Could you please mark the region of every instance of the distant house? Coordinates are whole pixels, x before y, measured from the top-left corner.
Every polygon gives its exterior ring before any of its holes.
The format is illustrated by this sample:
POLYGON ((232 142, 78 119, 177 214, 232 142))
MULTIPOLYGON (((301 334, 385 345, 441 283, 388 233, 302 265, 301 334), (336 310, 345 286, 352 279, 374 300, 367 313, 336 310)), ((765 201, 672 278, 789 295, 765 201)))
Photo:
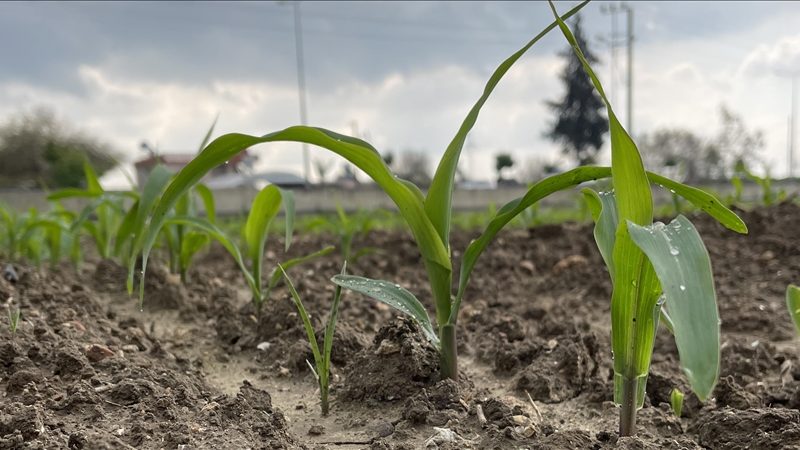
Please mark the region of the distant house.
MULTIPOLYGON (((150 173, 156 165, 161 164, 165 165, 170 171, 175 172, 179 171, 191 161, 197 154, 185 153, 157 154, 151 153, 149 156, 134 163, 136 172, 137 182, 139 186, 143 186, 150 173)), ((225 164, 223 164, 211 170, 204 180, 207 181, 217 177, 241 173, 250 159, 248 152, 246 150, 235 155, 225 164)))
POLYGON ((260 189, 269 184, 272 184, 282 188, 304 188, 306 184, 304 179, 297 175, 287 172, 263 172, 254 174, 228 173, 208 179, 205 183, 210 189, 232 189, 250 186, 256 189, 260 189))
MULTIPOLYGON (((211 189, 217 190, 241 188, 249 186, 259 189, 268 184, 272 184, 285 188, 300 188, 305 187, 305 180, 301 177, 288 172, 274 172, 251 173, 250 167, 255 158, 244 151, 231 158, 228 162, 215 168, 204 177, 202 182, 211 189)), ((164 164, 171 172, 177 172, 189 163, 196 155, 176 153, 170 154, 151 155, 135 163, 138 186, 142 186, 152 170, 158 164, 164 164)))

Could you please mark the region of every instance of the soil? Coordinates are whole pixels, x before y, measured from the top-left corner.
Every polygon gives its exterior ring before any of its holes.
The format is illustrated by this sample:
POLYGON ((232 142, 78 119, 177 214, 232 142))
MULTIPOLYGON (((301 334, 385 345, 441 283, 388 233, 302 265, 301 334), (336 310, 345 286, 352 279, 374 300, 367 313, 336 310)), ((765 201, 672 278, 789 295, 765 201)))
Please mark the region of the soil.
MULTIPOLYGON (((255 311, 234 262, 215 246, 198 259, 186 286, 155 262, 148 273, 144 311, 124 291, 125 270, 112 261, 88 260, 77 270, 69 266, 35 268, 18 263, 16 283, 0 278, 0 302, 11 298, 23 311, 18 331, 12 335, 5 326, 0 334, 0 449, 35 448, 106 449, 294 448, 317 449, 611 449, 800 449, 800 348, 783 300, 786 285, 800 280, 800 206, 788 204, 739 212, 751 230, 747 237, 730 232, 703 215, 691 216, 707 244, 715 272, 722 325, 722 368, 714 398, 703 404, 692 395, 677 363, 677 351, 669 333, 659 329, 644 408, 639 411, 637 437, 617 437, 618 410, 612 403, 609 301, 611 286, 588 224, 553 225, 503 231, 483 256, 466 295, 459 321, 460 381, 439 380, 437 354, 414 324, 387 307, 350 292, 343 297, 333 354, 332 404, 330 416, 321 417, 315 380, 305 360, 313 359, 298 316, 284 286, 276 289, 260 314, 255 311), (669 394, 676 386, 687 394, 680 419, 669 408, 669 394)), ((380 248, 349 265, 348 272, 399 283, 430 305, 425 276, 415 245, 406 232, 374 231, 356 245, 380 248)), ((341 260, 334 254, 290 271, 320 336, 334 289, 328 278, 340 271, 341 260)), ((336 241, 331 235, 299 235, 286 256, 279 237, 269 242, 266 268, 287 257, 304 254, 336 241)), ((452 249, 456 259, 477 232, 454 232, 452 249)))

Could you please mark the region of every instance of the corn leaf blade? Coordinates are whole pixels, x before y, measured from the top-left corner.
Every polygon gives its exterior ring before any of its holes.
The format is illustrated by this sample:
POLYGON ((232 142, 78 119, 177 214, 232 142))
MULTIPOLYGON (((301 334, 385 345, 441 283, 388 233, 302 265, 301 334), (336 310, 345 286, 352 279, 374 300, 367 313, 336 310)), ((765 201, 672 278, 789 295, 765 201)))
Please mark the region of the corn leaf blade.
MULTIPOLYGON (((268 185, 257 194, 253 201, 244 229, 247 257, 251 265, 253 277, 261 293, 261 282, 262 262, 269 226, 281 207, 282 199, 282 191, 274 185, 268 185)), ((263 296, 259 295, 258 302, 263 301, 263 296)))
MULTIPOLYGON (((448 247, 451 215, 453 186, 456 170, 462 149, 468 134, 475 124, 481 109, 502 78, 516 61, 526 53, 530 48, 555 27, 557 23, 553 22, 519 50, 504 61, 500 65, 494 72, 487 83, 481 96, 471 109, 454 137, 448 146, 438 166, 431 183, 425 203, 425 211, 439 234, 440 238, 448 247)), ((588 4, 588 0, 582 2, 564 15, 562 19, 567 19, 579 11, 588 4)))
POLYGON ((168 225, 180 225, 192 227, 201 230, 218 242, 226 249, 233 258, 243 275, 249 287, 255 295, 256 289, 255 281, 248 271, 243 255, 238 247, 229 236, 216 225, 203 218, 188 216, 172 216, 163 224, 168 225))
MULTIPOLYGON (((146 256, 154 245, 160 228, 179 196, 194 185, 212 169, 242 151, 257 144, 272 142, 302 142, 322 147, 340 155, 370 176, 394 202, 413 233, 429 271, 435 274, 450 273, 451 269, 450 255, 426 214, 420 196, 394 175, 388 168, 377 150, 365 141, 320 128, 301 126, 295 126, 259 137, 233 133, 221 136, 213 141, 195 158, 177 174, 169 186, 165 189, 151 215, 151 219, 141 245, 134 247, 143 254, 143 263, 146 268, 146 256)), ((140 296, 143 296, 143 284, 140 282, 140 296)))
POLYGON ((290 291, 291 296, 303 323, 307 336, 308 341, 312 351, 317 369, 318 370, 324 366, 324 362, 317 341, 315 331, 305 308, 291 280, 280 265, 278 267, 290 291))
POLYGON ((214 199, 213 192, 205 185, 200 183, 195 186, 194 190, 200 198, 203 204, 204 212, 208 221, 212 223, 216 222, 215 200, 214 199))
POLYGON ((797 333, 800 334, 800 287, 791 284, 787 286, 786 299, 787 307, 796 329, 797 333))
POLYGON ((615 199, 613 193, 605 192, 599 193, 587 188, 582 191, 587 202, 595 224, 593 232, 597 246, 613 280, 614 272, 613 252, 616 236, 616 231, 618 227, 618 220, 615 199))
POLYGON ((439 339, 426 310, 419 300, 411 293, 398 285, 387 281, 370 279, 358 276, 344 275, 336 275, 331 280, 337 285, 361 293, 390 306, 413 319, 421 328, 427 338, 438 347, 439 339))
POLYGON ((660 281, 666 300, 666 308, 672 320, 673 332, 678 349, 681 364, 693 390, 701 400, 707 399, 715 386, 719 374, 720 340, 719 316, 709 255, 700 236, 690 221, 681 215, 667 225, 658 223, 645 227, 639 226, 629 221, 627 225, 632 239, 651 261, 660 281))

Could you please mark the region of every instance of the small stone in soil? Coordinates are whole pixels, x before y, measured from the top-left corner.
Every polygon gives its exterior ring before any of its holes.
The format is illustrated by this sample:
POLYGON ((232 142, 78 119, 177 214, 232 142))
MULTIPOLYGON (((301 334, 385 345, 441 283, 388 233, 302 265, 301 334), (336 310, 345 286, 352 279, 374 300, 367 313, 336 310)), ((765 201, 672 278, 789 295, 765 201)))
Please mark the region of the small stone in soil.
POLYGON ((92 344, 87 346, 85 350, 85 354, 88 359, 93 362, 98 362, 102 360, 115 355, 115 353, 107 347, 103 345, 97 344, 92 344))
POLYGON ((308 433, 310 435, 320 435, 324 434, 325 430, 324 426, 320 425, 313 425, 309 428, 308 433))

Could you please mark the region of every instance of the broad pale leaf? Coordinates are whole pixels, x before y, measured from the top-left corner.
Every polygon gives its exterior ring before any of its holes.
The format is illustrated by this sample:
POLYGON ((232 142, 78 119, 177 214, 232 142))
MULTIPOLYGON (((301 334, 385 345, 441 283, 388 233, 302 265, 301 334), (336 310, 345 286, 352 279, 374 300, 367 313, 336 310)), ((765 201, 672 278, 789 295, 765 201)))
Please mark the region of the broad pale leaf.
POLYGON ((361 293, 390 306, 410 317, 420 326, 428 339, 438 347, 439 340, 427 312, 422 304, 413 294, 396 284, 387 281, 370 279, 358 276, 344 275, 336 275, 331 280, 337 285, 361 293))
POLYGON ((672 320, 673 332, 679 353, 681 365, 688 378, 693 390, 701 400, 706 400, 716 384, 719 372, 720 348, 720 331, 715 289, 709 256, 700 236, 690 221, 683 216, 679 216, 668 225, 657 223, 645 228, 627 221, 631 237, 651 261, 660 281, 666 300, 666 308, 672 320))

